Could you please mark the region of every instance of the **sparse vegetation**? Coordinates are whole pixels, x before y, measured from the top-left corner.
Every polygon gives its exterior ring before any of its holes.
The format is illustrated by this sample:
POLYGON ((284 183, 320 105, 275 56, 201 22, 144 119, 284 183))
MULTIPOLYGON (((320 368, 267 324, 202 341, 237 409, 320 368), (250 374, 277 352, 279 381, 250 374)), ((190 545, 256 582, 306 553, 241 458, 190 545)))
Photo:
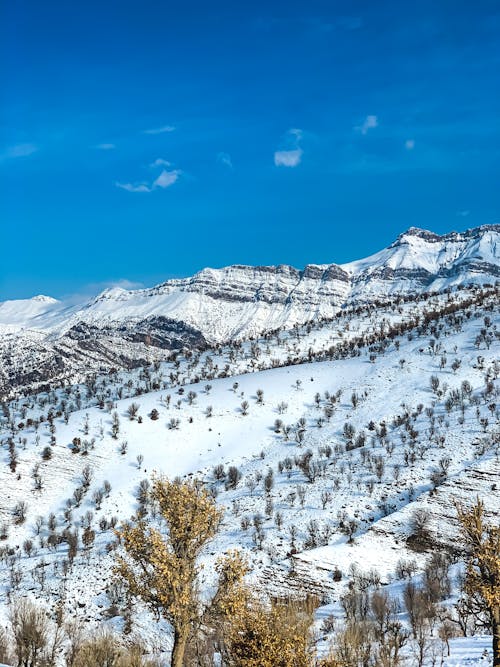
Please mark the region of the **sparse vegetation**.
MULTIPOLYGON (((167 525, 149 482, 140 478, 161 466, 177 468, 177 461, 197 452, 192 468, 205 480, 207 498, 226 513, 220 534, 204 553, 205 567, 199 589, 205 594, 215 556, 237 537, 262 587, 261 599, 241 593, 244 605, 230 620, 218 606, 216 618, 210 616, 196 589, 184 657, 190 662, 220 652, 224 664, 264 664, 263 645, 287 661, 286 627, 309 627, 308 614, 294 596, 321 586, 322 603, 353 590, 356 595, 343 601, 345 617, 321 626, 333 643, 326 665, 363 664, 397 667, 405 654, 408 667, 441 660, 439 651, 452 651, 456 635, 495 631, 495 589, 477 588, 482 566, 471 542, 452 539, 440 508, 451 507, 451 491, 466 503, 462 490, 463 461, 483 476, 469 482, 495 507, 496 482, 489 482, 485 472, 498 458, 498 365, 493 347, 498 338, 494 314, 495 294, 475 287, 439 295, 392 297, 374 306, 351 306, 334 318, 269 334, 263 339, 176 353, 169 360, 91 378, 79 386, 66 385, 3 403, 1 431, 9 514, 0 527, 0 577, 9 598, 28 594, 50 609, 96 566, 96 578, 108 587, 109 562, 116 552, 135 571, 134 558, 112 539, 119 519, 134 513, 129 527, 157 531, 169 554, 167 525), (389 533, 401 555, 390 574, 381 577, 345 568, 322 572, 312 552, 308 572, 302 559, 304 551, 334 544, 359 561, 369 533, 378 548, 389 533), (345 370, 358 359, 370 368, 370 382, 345 380, 345 370), (108 464, 131 478, 134 496, 131 505, 118 474, 107 472, 108 464), (266 585, 290 592, 290 601, 266 599, 266 585), (53 474, 66 491, 67 501, 54 504, 53 474), (335 360, 327 373, 305 363, 335 360), (412 390, 401 402, 398 391, 409 379, 412 390), (242 426, 228 437, 225 429, 229 420, 242 426), (287 366, 287 371, 265 374, 258 371, 287 366), (470 562, 466 573, 460 574, 461 556, 470 562), (112 473, 113 488, 102 478, 112 473), (461 598, 455 606, 450 598, 458 592, 461 598), (243 432, 247 450, 237 442, 243 432), (230 375, 256 371, 233 380, 230 375), (246 636, 247 652, 239 639, 246 636), (394 590, 405 591, 396 600, 394 590), (414 561, 405 548, 415 551, 414 561)), ((109 614, 121 616, 131 646, 137 603, 130 587, 110 601, 109 614)), ((116 646, 116 658, 134 665, 149 664, 140 651, 129 656, 116 636, 109 643, 116 646)), ((300 641, 308 667, 316 659, 307 632, 300 641)), ((144 590, 146 605, 170 621, 170 612, 153 606, 144 590)), ((491 535, 482 508, 483 546, 491 535)), ((87 646, 97 646, 102 637, 85 636, 87 646)), ((222 587, 216 600, 230 600, 222 587)), ((153 615, 147 617, 148 629, 156 628, 153 615)), ((51 628, 56 616, 47 616, 51 628)))

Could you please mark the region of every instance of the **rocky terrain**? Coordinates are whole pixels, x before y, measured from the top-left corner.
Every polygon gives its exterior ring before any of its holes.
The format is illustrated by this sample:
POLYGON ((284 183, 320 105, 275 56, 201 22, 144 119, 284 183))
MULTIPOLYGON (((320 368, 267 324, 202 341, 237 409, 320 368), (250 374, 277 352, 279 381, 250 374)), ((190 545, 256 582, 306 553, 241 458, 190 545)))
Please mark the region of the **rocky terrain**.
POLYGON ((152 288, 129 291, 117 288, 108 289, 89 302, 71 306, 46 296, 0 303, 0 396, 7 397, 57 383, 81 381, 87 373, 139 367, 144 364, 168 359, 172 351, 208 349, 231 340, 245 340, 313 321, 330 320, 343 308, 352 304, 375 303, 391 296, 440 291, 466 284, 494 284, 500 276, 499 225, 487 225, 462 233, 452 233, 441 236, 414 227, 400 235, 391 246, 365 259, 341 265, 308 265, 302 271, 286 265, 266 267, 232 266, 220 269, 204 269, 191 278, 171 280, 152 288))
POLYGON ((233 547, 242 550, 250 565, 249 582, 263 596, 313 597, 317 602, 315 632, 318 655, 325 653, 345 619, 344 599, 352 584, 385 591, 394 602, 397 621, 405 628, 411 625, 402 600, 408 582, 423 586, 437 552, 446 562, 442 591, 433 608, 434 620, 454 628, 448 645, 434 626, 427 629, 425 660, 418 659, 419 644, 409 637, 404 646, 404 665, 480 665, 491 665, 491 640, 480 623, 459 614, 464 555, 457 546, 456 501, 469 505, 478 496, 484 501, 487 521, 497 525, 500 513, 499 353, 499 225, 441 236, 411 228, 388 248, 368 258, 343 265, 308 265, 302 272, 290 267, 227 267, 142 290, 109 289, 87 303, 73 307, 44 296, 0 304, 2 396, 0 423, 0 626, 7 623, 11 599, 30 598, 55 618, 56 609, 90 629, 104 626, 139 637, 150 653, 167 661, 171 644, 170 627, 157 622, 138 599, 128 600, 113 574, 116 548, 114 529, 138 511, 156 517, 147 497, 152 473, 198 477, 210 488, 225 516, 220 531, 203 556, 202 597, 211 594, 216 559, 233 547), (425 530, 416 529, 416 517, 426 515, 425 530))

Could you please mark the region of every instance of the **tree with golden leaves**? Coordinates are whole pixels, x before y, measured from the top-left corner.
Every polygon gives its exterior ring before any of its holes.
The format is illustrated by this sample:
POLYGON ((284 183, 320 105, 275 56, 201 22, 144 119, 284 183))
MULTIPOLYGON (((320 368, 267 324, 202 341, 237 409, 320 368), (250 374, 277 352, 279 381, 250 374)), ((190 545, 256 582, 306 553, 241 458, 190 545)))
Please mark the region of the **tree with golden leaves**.
MULTIPOLYGON (((203 617, 203 629, 199 636, 203 636, 210 641, 204 645, 206 654, 220 653, 224 667, 311 667, 315 664, 313 636, 311 630, 315 609, 319 602, 314 598, 299 600, 276 600, 272 602, 265 602, 259 599, 243 579, 249 568, 246 559, 237 551, 230 551, 217 562, 218 581, 215 594, 203 617)), ((205 664, 199 650, 193 664, 205 664)))
POLYGON ((209 491, 196 480, 183 481, 178 479, 171 481, 165 478, 156 478, 153 482, 151 494, 152 501, 156 503, 165 529, 161 531, 147 524, 143 518, 137 518, 123 526, 117 533, 126 555, 119 556, 116 571, 124 580, 131 594, 141 598, 156 614, 164 617, 173 626, 174 638, 171 667, 182 667, 189 635, 199 616, 200 610, 197 582, 200 566, 198 562, 201 551, 218 530, 222 515, 209 491))
POLYGON ((215 568, 218 575, 215 591, 210 601, 198 618, 198 622, 191 636, 185 657, 186 665, 213 665, 213 657, 215 653, 225 655, 225 629, 229 620, 239 616, 246 605, 249 595, 248 589, 242 582, 249 569, 247 561, 238 550, 231 550, 219 558, 215 568))
POLYGON ((228 618, 224 633, 224 652, 227 665, 231 667, 312 667, 314 656, 314 649, 311 630, 313 619, 312 611, 299 603, 292 601, 276 601, 267 605, 254 597, 246 596, 245 604, 236 606, 233 615, 228 618))
POLYGON ((489 525, 485 522, 484 513, 484 505, 478 497, 475 505, 471 509, 466 509, 461 505, 457 505, 457 513, 467 553, 467 566, 465 582, 465 591, 469 597, 472 608, 486 616, 491 626, 493 634, 493 645, 494 667, 500 667, 500 526, 489 525))

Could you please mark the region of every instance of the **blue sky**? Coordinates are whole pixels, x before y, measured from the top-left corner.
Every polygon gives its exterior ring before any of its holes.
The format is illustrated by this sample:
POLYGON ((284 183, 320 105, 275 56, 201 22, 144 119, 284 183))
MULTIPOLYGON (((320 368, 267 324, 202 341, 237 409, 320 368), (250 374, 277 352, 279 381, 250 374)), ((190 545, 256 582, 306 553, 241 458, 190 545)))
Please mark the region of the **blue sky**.
POLYGON ((496 2, 462 0, 409 3, 399 1, 303 2, 155 2, 151 1, 65 2, 0 2, 0 219, 3 254, 0 265, 0 300, 44 293, 58 297, 96 292, 109 284, 150 285, 170 277, 188 275, 205 266, 290 263, 300 268, 307 263, 345 262, 375 252, 412 224, 442 232, 498 221, 500 198, 500 5, 496 2))

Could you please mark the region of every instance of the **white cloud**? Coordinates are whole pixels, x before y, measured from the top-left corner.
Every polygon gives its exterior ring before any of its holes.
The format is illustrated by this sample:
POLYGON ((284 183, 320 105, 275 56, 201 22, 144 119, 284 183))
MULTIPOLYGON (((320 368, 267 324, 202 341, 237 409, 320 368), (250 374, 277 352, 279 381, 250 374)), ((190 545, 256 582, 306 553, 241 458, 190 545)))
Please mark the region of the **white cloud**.
POLYGON ((139 184, 125 183, 115 182, 116 187, 123 189, 129 192, 151 192, 152 190, 147 184, 143 183, 139 184))
POLYGON ((116 148, 116 145, 112 143, 103 143, 96 145, 96 148, 102 150, 112 150, 116 148))
POLYGON ((292 135, 297 143, 303 138, 303 131, 299 128, 291 128, 288 132, 289 135, 292 135))
POLYGON ((303 151, 300 147, 300 143, 303 137, 303 131, 299 128, 291 128, 287 131, 285 143, 292 146, 292 148, 275 151, 274 156, 274 162, 275 166, 294 167, 298 166, 301 162, 303 151))
POLYGON ((413 139, 407 139, 405 142, 405 148, 408 150, 413 150, 415 146, 415 140, 413 139))
POLYGON ((457 216, 462 217, 468 217, 470 214, 470 210, 461 210, 457 212, 457 216))
POLYGON ((124 278, 113 281, 114 280, 103 283, 104 288, 109 287, 117 287, 128 290, 144 288, 144 284, 142 282, 134 281, 124 278))
POLYGON ((160 174, 157 179, 153 182, 152 189, 159 188, 157 187, 164 189, 173 185, 177 181, 181 171, 177 170, 168 171, 164 169, 160 174))
POLYGON ((165 133, 172 132, 176 129, 175 127, 170 125, 166 125, 161 127, 149 129, 143 131, 144 134, 155 135, 165 133))
POLYGON ((223 152, 219 152, 217 155, 217 162, 226 166, 232 169, 233 165, 231 157, 228 153, 223 152))
POLYGON ((276 151, 274 154, 274 162, 275 166, 294 167, 298 166, 301 161, 303 151, 299 148, 296 149, 276 151))
POLYGON ((0 157, 5 159, 12 158, 26 157, 38 151, 38 147, 34 144, 30 143, 24 143, 12 146, 6 149, 0 156, 0 157))
POLYGON ((172 166, 170 162, 162 158, 158 158, 148 165, 153 168, 163 166, 167 167, 172 166))
POLYGON ((129 192, 144 193, 150 193, 156 189, 164 189, 173 185, 178 179, 182 172, 183 171, 175 169, 170 171, 163 169, 157 178, 150 185, 146 182, 138 183, 127 183, 115 182, 116 187, 120 188, 129 192))
POLYGON ((361 126, 357 126, 355 129, 361 132, 361 134, 366 135, 370 129, 378 127, 378 117, 375 115, 367 115, 361 126))

